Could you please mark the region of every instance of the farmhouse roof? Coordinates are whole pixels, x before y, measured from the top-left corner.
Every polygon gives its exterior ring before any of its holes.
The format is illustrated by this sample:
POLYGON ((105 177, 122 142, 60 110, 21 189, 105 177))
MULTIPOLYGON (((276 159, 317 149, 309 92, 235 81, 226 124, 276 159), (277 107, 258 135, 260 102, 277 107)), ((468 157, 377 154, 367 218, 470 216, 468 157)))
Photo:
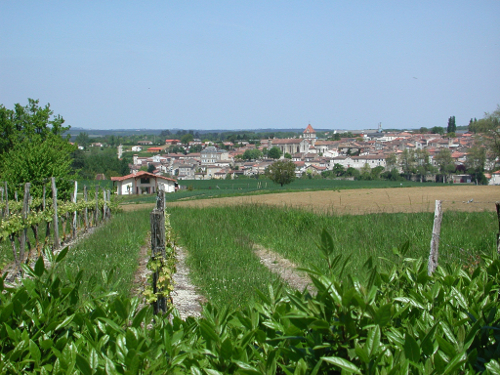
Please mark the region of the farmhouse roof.
POLYGON ((160 178, 166 180, 172 181, 176 183, 178 182, 174 179, 162 176, 156 175, 155 174, 144 171, 139 171, 138 173, 134 174, 130 174, 125 176, 119 177, 111 177, 112 182, 113 181, 122 181, 133 178, 138 178, 149 177, 160 178))

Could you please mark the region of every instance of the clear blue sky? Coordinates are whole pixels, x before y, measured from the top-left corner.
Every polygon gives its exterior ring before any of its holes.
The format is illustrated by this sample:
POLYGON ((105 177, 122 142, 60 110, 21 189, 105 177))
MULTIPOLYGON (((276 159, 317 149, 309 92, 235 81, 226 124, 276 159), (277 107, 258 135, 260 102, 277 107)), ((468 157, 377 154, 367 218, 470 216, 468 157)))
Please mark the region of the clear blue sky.
POLYGON ((384 128, 447 126, 448 116, 456 116, 457 125, 466 125, 471 117, 479 118, 495 109, 500 102, 500 1, 332 1, 20 1, 0 1, 0 103, 11 109, 15 103, 27 104, 27 98, 39 99, 43 105, 49 102, 56 114, 61 114, 71 126, 97 129, 142 128, 224 129, 305 128, 309 122, 314 128, 341 129, 375 128, 380 121, 384 128))

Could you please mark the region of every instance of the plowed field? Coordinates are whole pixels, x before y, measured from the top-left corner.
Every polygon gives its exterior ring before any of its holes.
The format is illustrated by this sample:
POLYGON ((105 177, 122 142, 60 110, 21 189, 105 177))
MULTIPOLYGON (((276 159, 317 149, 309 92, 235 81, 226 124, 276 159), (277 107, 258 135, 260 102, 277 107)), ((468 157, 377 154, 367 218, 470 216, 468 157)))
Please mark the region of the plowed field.
MULTIPOLYGON (((237 197, 218 198, 199 200, 191 200, 168 203, 167 206, 199 207, 244 204, 264 204, 303 208, 319 212, 332 212, 340 214, 346 213, 350 214, 406 212, 434 211, 435 200, 443 200, 443 210, 470 211, 495 211, 495 201, 500 201, 500 186, 480 186, 468 185, 456 186, 371 189, 360 189, 333 191, 317 191, 267 194, 237 197)), ((123 206, 124 210, 132 210, 154 206, 151 204, 140 204, 123 206)))

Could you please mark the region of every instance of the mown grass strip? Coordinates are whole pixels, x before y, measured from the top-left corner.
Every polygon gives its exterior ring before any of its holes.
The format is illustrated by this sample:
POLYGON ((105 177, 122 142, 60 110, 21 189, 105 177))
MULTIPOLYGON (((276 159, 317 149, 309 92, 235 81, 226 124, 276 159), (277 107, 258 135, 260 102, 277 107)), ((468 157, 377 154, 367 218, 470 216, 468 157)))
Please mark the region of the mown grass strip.
MULTIPOLYGON (((313 265, 326 272, 327 265, 320 255, 316 244, 324 227, 332 234, 335 244, 335 254, 350 258, 346 271, 362 280, 367 276, 364 265, 371 255, 374 265, 385 271, 400 259, 392 251, 409 241, 409 250, 406 257, 427 259, 431 235, 433 217, 432 213, 349 215, 316 214, 305 210, 254 205, 227 207, 185 208, 176 207, 170 208, 172 226, 189 252, 188 262, 194 275, 193 281, 200 286, 207 298, 215 303, 239 303, 255 296, 253 288, 261 289, 272 278, 262 267, 252 252, 252 244, 257 243, 304 267, 313 265)), ((490 212, 478 212, 470 213, 449 211, 444 214, 441 234, 440 265, 453 263, 467 269, 474 266, 482 253, 491 253, 495 250, 496 216, 490 212)))
POLYGON ((150 228, 149 216, 150 210, 116 213, 109 222, 98 228, 90 235, 80 241, 68 254, 65 263, 67 271, 75 275, 79 270, 83 270, 82 289, 83 294, 92 289, 92 284, 108 284, 116 292, 122 295, 128 295, 138 263, 138 255, 141 247, 145 241, 147 232, 150 228), (102 274, 106 274, 106 279, 102 274))

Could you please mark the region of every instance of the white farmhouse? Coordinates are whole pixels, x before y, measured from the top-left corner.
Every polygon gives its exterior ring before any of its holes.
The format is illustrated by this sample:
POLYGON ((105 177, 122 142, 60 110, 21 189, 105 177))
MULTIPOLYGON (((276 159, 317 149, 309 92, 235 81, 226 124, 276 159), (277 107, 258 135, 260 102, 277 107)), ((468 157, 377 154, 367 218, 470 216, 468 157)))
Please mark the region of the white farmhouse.
POLYGON ((143 171, 139 171, 138 173, 120 177, 111 177, 114 185, 116 181, 117 191, 117 195, 147 194, 153 194, 159 190, 163 190, 168 193, 171 193, 176 191, 178 187, 177 181, 174 179, 156 175, 143 171))

